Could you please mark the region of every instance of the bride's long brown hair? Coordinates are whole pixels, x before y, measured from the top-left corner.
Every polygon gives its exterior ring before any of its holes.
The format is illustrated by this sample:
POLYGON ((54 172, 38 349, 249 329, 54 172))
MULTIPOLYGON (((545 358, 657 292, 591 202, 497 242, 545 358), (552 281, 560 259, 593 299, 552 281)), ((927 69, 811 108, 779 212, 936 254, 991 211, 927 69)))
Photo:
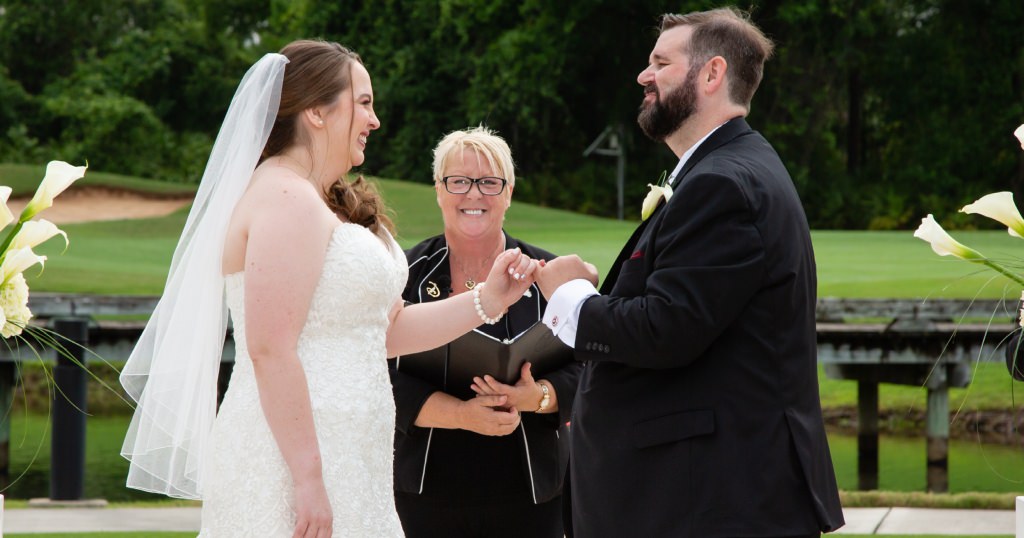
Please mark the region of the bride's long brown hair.
MULTIPOLYGON (((362 62, 358 54, 337 43, 315 40, 298 40, 287 45, 279 51, 290 60, 285 69, 278 113, 260 161, 279 154, 297 143, 304 143, 307 135, 297 127, 300 114, 307 109, 332 104, 340 93, 351 87, 351 62, 362 62)), ((330 209, 348 221, 361 225, 376 233, 383 227, 394 234, 394 225, 388 216, 386 207, 375 187, 360 175, 352 183, 341 177, 327 189, 325 196, 330 209)))

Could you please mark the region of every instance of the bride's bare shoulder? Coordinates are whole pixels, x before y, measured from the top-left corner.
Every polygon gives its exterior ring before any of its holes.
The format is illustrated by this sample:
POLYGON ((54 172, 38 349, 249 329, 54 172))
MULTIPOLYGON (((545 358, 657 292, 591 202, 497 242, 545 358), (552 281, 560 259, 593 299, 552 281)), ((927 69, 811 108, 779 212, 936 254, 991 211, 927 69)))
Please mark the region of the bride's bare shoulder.
POLYGON ((321 195, 311 181, 284 167, 278 166, 261 166, 256 169, 245 196, 249 205, 256 206, 272 212, 283 211, 289 212, 297 210, 308 211, 326 209, 321 195))

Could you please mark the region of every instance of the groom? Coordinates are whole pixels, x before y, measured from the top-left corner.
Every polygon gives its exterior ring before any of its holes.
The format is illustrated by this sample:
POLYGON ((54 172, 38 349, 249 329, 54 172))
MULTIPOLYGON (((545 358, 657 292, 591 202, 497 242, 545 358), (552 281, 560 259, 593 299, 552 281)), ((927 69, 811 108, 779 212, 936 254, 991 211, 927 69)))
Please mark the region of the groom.
POLYGON ((537 279, 550 302, 543 321, 586 362, 570 423, 572 533, 577 537, 808 537, 839 528, 844 522, 822 420, 816 375, 815 264, 806 218, 791 179, 773 148, 743 120, 773 45, 742 13, 729 8, 662 17, 661 34, 638 81, 645 89, 638 123, 650 138, 665 142, 680 159, 670 177, 674 192, 633 234, 611 269, 599 295, 586 279, 591 272, 577 256, 549 261, 537 279))

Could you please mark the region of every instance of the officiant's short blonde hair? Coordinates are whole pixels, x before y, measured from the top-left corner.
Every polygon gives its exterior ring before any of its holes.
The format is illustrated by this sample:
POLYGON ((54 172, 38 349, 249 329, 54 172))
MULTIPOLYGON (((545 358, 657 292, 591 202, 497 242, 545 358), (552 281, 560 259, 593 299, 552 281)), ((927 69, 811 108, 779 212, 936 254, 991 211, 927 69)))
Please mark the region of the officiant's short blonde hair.
POLYGON ((447 167, 449 160, 457 151, 474 150, 486 160, 493 173, 507 180, 509 187, 514 186, 515 182, 514 164, 508 144, 494 131, 483 125, 467 129, 454 131, 444 136, 433 151, 433 179, 435 183, 440 182, 447 167))

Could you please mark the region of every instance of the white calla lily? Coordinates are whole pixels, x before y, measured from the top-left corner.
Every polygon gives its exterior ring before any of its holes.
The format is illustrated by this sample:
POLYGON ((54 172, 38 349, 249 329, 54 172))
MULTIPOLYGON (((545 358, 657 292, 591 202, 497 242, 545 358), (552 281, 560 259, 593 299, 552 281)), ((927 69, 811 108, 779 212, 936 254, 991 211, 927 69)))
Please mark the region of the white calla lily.
POLYGON ((1022 149, 1024 149, 1024 124, 1022 124, 1014 131, 1014 135, 1018 140, 1021 144, 1022 149))
POLYGON ((9 198, 12 193, 12 188, 7 186, 0 186, 0 229, 4 228, 14 220, 14 217, 7 204, 9 198))
POLYGON ((21 228, 11 242, 9 249, 16 250, 25 247, 35 247, 44 242, 57 235, 63 236, 65 243, 65 249, 70 244, 66 233, 58 228, 54 223, 44 219, 28 221, 23 223, 21 228))
POLYGON ((47 166, 46 173, 35 194, 23 210, 19 220, 23 222, 27 221, 40 212, 52 206, 54 198, 64 191, 75 181, 84 176, 87 166, 74 166, 62 161, 50 161, 47 166))
POLYGON ((971 204, 964 206, 960 211, 965 213, 982 215, 997 221, 1007 226, 1009 235, 1024 239, 1024 220, 1014 202, 1012 192, 1004 191, 986 195, 971 204))
POLYGON ((922 221, 918 229, 914 232, 914 236, 928 242, 935 253, 941 256, 953 255, 958 258, 970 261, 982 261, 986 259, 982 254, 960 243, 951 237, 934 219, 933 214, 928 214, 922 221))
POLYGON ((648 219, 657 207, 661 198, 664 198, 667 204, 673 194, 673 190, 670 185, 658 186, 651 184, 647 184, 651 189, 643 201, 641 215, 643 220, 648 219))
POLYGON ((43 266, 47 257, 35 254, 30 247, 23 247, 16 250, 9 250, 4 257, 3 262, 0 266, 0 272, 3 278, 2 284, 6 284, 13 276, 20 274, 30 267, 38 263, 43 266))

